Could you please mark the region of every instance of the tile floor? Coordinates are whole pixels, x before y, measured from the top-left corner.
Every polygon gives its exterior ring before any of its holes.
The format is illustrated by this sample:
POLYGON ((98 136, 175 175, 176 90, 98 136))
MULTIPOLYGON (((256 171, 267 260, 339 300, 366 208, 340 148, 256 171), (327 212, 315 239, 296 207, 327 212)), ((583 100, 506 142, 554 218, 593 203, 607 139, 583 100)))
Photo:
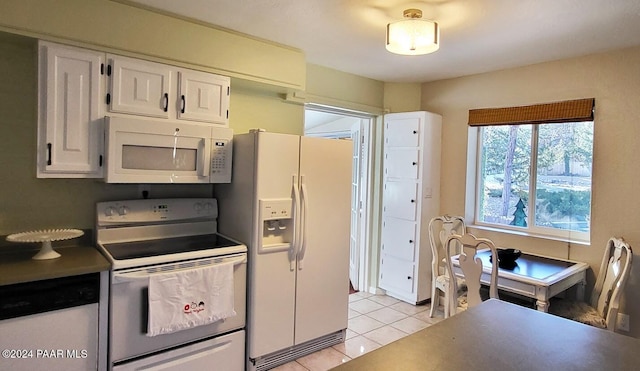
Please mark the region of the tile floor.
POLYGON ((308 355, 273 369, 277 371, 322 371, 330 369, 359 356, 431 325, 443 319, 442 309, 438 310, 434 318, 429 318, 430 303, 415 306, 385 295, 375 295, 360 292, 349 295, 349 317, 347 333, 345 342, 308 355))

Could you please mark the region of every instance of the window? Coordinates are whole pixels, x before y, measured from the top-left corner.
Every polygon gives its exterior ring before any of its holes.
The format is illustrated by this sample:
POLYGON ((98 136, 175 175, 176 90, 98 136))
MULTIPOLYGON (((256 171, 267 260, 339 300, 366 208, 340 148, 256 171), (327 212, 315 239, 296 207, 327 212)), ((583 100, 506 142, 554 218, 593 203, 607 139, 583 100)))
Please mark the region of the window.
POLYGON ((593 118, 582 115, 577 117, 586 120, 549 118, 544 120, 528 120, 522 123, 500 120, 500 124, 484 122, 480 125, 471 123, 472 110, 470 113, 470 126, 479 126, 475 195, 475 224, 490 227, 576 241, 589 241, 591 206, 591 176, 593 148, 593 118))

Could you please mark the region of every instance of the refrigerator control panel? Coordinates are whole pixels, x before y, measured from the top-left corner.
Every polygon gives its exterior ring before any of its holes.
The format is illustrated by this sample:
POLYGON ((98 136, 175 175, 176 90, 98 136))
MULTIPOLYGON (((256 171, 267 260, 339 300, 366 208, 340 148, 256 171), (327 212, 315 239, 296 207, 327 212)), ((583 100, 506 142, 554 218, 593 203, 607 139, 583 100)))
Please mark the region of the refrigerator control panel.
POLYGON ((260 204, 262 220, 264 221, 268 220, 291 219, 292 199, 288 198, 283 199, 261 199, 259 202, 260 204))

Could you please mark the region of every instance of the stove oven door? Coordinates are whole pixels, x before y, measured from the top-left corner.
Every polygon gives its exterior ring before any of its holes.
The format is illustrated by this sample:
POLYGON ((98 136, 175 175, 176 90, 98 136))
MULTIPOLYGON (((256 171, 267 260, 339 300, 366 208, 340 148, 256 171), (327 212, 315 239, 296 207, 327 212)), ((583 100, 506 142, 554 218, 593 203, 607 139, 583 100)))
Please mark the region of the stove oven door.
MULTIPOLYGON (((110 364, 121 363, 130 359, 142 356, 232 331, 245 328, 246 302, 246 252, 217 258, 198 259, 194 261, 166 264, 151 267, 127 269, 113 272, 111 286, 110 337, 110 364), (203 264, 223 264, 234 262, 234 309, 238 315, 211 324, 151 337, 146 336, 148 322, 148 288, 149 278, 154 274, 166 273, 176 269, 183 270, 185 265, 192 266, 203 266, 203 264)), ((237 346, 244 347, 244 343, 237 346)))

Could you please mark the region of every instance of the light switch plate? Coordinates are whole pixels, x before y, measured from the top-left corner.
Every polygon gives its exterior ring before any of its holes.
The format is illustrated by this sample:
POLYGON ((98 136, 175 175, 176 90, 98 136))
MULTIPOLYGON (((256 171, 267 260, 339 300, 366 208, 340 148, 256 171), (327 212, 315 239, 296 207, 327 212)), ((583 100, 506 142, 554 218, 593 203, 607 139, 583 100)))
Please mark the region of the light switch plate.
POLYGON ((617 317, 616 326, 619 330, 629 332, 630 330, 630 319, 628 314, 620 313, 618 313, 617 317))

